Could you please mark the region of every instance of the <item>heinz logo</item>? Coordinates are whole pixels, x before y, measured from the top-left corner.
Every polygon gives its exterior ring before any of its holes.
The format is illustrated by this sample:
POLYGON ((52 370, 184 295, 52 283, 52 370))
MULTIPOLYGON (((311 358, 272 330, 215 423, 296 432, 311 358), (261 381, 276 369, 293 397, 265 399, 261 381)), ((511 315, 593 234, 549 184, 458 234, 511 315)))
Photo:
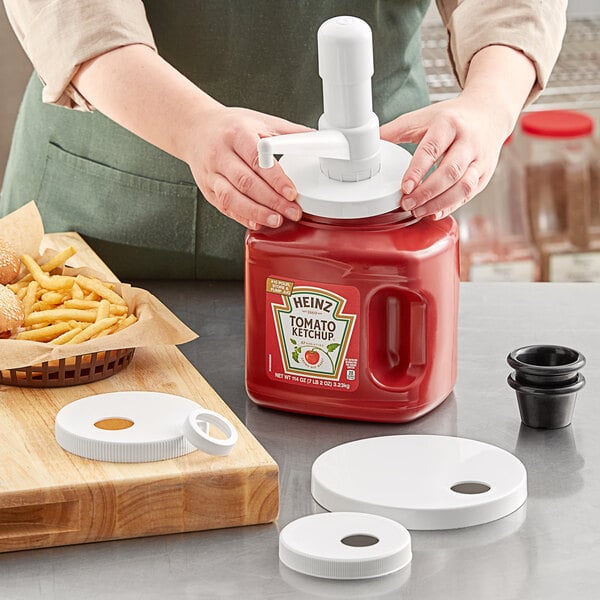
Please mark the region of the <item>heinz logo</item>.
POLYGON ((348 299, 332 291, 321 288, 295 285, 290 295, 281 295, 281 301, 273 301, 271 305, 276 333, 285 374, 310 375, 315 378, 339 380, 356 318, 355 314, 343 312, 348 299))
POLYGON ((292 295, 292 301, 295 309, 309 308, 316 309, 325 312, 330 313, 335 304, 332 301, 322 297, 311 295, 292 295))

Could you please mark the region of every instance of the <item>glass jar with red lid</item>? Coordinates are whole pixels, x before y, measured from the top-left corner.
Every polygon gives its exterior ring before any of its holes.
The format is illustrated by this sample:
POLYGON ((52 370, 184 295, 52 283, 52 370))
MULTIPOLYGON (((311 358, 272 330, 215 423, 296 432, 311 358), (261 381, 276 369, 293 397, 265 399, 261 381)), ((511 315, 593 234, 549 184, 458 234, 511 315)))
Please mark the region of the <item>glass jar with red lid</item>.
POLYGON ((523 116, 520 123, 523 136, 522 153, 525 169, 526 194, 532 234, 541 252, 542 278, 547 281, 600 281, 600 227, 593 227, 593 192, 592 187, 594 152, 593 132, 594 124, 592 117, 580 112, 563 110, 550 110, 529 113, 523 116))

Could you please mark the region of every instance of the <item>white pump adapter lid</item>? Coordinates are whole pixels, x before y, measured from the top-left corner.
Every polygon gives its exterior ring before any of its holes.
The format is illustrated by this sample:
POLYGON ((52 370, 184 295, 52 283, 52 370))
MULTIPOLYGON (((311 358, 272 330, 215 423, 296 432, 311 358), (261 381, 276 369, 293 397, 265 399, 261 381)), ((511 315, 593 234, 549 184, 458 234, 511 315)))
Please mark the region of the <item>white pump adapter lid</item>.
POLYGON ((88 459, 113 462, 132 463, 159 461, 178 457, 199 450, 212 455, 224 456, 231 452, 238 439, 237 430, 226 417, 202 407, 192 400, 167 393, 140 391, 120 391, 89 396, 75 401, 63 407, 57 414, 55 421, 55 436, 58 443, 64 450, 88 459), (217 437, 210 435, 209 424, 213 425, 225 435, 217 437))
POLYGON ((374 72, 371 28, 367 23, 355 17, 342 16, 330 19, 322 24, 318 32, 319 73, 323 81, 324 112, 319 121, 319 131, 268 137, 258 142, 259 166, 267 169, 274 165, 273 154, 284 154, 279 163, 298 189, 298 203, 306 213, 318 216, 347 219, 373 216, 399 209, 402 177, 411 159, 410 153, 394 144, 379 139, 379 121, 372 109, 371 78, 374 72))

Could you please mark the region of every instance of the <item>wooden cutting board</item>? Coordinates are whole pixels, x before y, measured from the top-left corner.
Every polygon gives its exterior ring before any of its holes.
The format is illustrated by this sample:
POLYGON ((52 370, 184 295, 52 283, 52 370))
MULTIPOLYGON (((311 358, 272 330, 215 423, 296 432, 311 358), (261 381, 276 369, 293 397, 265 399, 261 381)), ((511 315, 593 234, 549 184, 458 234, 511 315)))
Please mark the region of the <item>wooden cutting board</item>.
POLYGON ((138 348, 131 364, 118 374, 99 382, 74 387, 37 389, 0 386, 0 552, 126 538, 272 522, 277 518, 279 506, 278 466, 228 407, 180 352, 174 346, 161 346, 154 349, 138 348), (198 451, 179 458, 152 463, 122 464, 87 460, 64 451, 54 438, 54 420, 58 410, 68 403, 88 395, 127 390, 146 390, 181 395, 224 415, 236 426, 240 438, 229 457, 213 457, 198 451))

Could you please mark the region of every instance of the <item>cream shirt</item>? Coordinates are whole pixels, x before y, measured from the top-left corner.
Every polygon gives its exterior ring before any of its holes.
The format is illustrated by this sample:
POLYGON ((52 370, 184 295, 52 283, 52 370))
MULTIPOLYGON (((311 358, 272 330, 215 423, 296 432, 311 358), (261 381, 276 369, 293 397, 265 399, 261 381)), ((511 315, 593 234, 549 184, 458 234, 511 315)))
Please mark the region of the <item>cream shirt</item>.
MULTIPOLYGON (((147 21, 143 2, 138 0, 4 0, 7 15, 18 38, 44 85, 43 102, 81 110, 92 110, 92 106, 78 92, 71 82, 79 66, 88 60, 115 48, 131 44, 144 44, 156 50, 152 32, 147 21)), ((528 99, 530 103, 545 87, 560 50, 566 26, 566 12, 567 0, 435 0, 449 36, 448 52, 453 69, 461 88, 465 81, 471 59, 481 49, 490 45, 506 45, 522 52, 535 64, 537 80, 528 99)))

